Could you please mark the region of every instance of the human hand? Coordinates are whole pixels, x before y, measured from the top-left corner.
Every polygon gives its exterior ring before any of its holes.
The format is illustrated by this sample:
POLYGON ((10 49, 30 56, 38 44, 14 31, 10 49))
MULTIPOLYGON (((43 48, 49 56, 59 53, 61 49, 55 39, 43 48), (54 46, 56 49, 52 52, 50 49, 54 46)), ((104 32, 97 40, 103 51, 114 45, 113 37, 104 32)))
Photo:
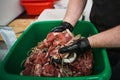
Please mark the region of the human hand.
POLYGON ((56 27, 55 27, 50 31, 53 32, 61 32, 67 29, 69 29, 71 32, 73 29, 73 27, 70 23, 66 22, 62 22, 60 26, 56 27))
POLYGON ((64 60, 60 59, 54 59, 53 57, 52 61, 57 63, 60 64, 62 63, 62 60, 64 64, 68 63, 72 63, 77 57, 77 54, 79 56, 80 55, 85 53, 85 52, 90 50, 91 48, 91 47, 87 38, 81 38, 83 39, 78 39, 70 45, 66 46, 63 47, 58 50, 59 53, 62 54, 66 54, 66 53, 70 55, 71 56, 69 56, 65 58, 62 59, 64 60))
POLYGON ((68 46, 63 47, 59 49, 59 53, 73 53, 74 52, 78 54, 78 55, 84 53, 89 50, 91 49, 90 43, 89 42, 87 38, 82 38, 84 39, 79 39, 77 40, 72 44, 68 46))

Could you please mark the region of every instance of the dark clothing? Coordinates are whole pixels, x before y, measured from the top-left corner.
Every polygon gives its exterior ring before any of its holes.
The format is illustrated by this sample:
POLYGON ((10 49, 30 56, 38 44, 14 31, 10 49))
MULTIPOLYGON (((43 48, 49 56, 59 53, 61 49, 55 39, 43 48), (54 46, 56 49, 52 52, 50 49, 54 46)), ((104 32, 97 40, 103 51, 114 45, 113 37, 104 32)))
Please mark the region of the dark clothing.
POLYGON ((112 71, 111 79, 109 80, 120 80, 120 49, 107 49, 109 60, 111 65, 112 71))
POLYGON ((120 24, 120 0, 93 0, 93 6, 91 12, 90 18, 93 23, 99 27, 97 28, 101 31, 105 30, 120 24))
MULTIPOLYGON (((95 25, 100 32, 109 29, 118 25, 120 25, 120 0, 93 0, 93 5, 91 11, 90 18, 91 22, 95 25)), ((107 49, 108 55, 110 62, 112 70, 112 73, 111 80, 120 80, 120 48, 118 49, 107 49)))

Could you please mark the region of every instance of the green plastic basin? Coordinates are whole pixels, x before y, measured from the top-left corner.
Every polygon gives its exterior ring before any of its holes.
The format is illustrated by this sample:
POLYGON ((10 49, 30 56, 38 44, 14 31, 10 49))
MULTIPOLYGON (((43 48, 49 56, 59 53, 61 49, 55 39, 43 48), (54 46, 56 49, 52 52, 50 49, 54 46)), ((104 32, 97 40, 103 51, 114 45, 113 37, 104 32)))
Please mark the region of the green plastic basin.
MULTIPOLYGON (((20 73, 22 69, 22 67, 21 65, 23 60, 25 60, 28 54, 27 54, 29 50, 33 47, 37 45, 38 42, 42 41, 53 27, 58 26, 59 26, 62 21, 42 21, 40 22, 35 22, 29 26, 28 27, 25 31, 17 40, 8 53, 4 60, 0 65, 0 80, 109 80, 111 75, 111 69, 107 54, 106 50, 102 48, 97 48, 93 49, 94 62, 93 69, 93 73, 91 75, 87 76, 67 77, 63 77, 61 78, 55 77, 46 77, 28 76, 21 76, 20 73)), ((76 35, 76 34, 80 34, 85 37, 87 37, 98 33, 97 29, 95 27, 92 23, 84 21, 78 21, 74 29, 73 33, 76 35)))

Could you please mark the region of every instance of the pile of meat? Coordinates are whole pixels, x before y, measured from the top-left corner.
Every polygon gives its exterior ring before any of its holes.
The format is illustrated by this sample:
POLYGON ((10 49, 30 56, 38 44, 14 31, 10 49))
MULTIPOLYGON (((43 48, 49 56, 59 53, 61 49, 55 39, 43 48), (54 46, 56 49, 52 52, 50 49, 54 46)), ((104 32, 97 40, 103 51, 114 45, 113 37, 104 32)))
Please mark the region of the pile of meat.
POLYGON ((41 42, 38 43, 38 45, 31 49, 30 55, 27 58, 24 64, 23 65, 24 69, 21 71, 21 75, 39 76, 45 76, 66 77, 73 76, 90 75, 92 73, 93 63, 93 55, 91 51, 86 51, 84 54, 80 55, 79 55, 75 53, 70 53, 72 54, 66 53, 62 54, 58 53, 58 51, 61 47, 72 44, 76 39, 81 38, 80 35, 75 36, 68 30, 61 32, 52 32, 47 35, 46 39, 45 39, 41 42))

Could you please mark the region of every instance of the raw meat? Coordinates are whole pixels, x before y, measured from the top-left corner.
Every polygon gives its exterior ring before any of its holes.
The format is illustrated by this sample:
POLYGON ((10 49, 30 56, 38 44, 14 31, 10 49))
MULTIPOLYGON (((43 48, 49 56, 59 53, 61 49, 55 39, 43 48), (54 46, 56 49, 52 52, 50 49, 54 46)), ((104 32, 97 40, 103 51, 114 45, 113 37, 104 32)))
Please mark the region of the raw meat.
POLYGON ((27 58, 23 66, 24 68, 25 69, 21 71, 22 76, 23 75, 38 76, 47 76, 66 77, 73 76, 90 75, 92 73, 93 63, 93 55, 91 51, 87 51, 83 54, 82 55, 78 55, 75 53, 71 54, 71 55, 68 53, 62 54, 58 53, 58 50, 62 47, 73 43, 76 39, 81 38, 80 36, 75 36, 68 30, 65 31, 61 32, 52 32, 47 35, 46 39, 45 39, 36 46, 35 47, 31 49, 31 53, 30 54, 27 58), (54 60, 61 60, 61 63, 54 62, 54 60), (63 62, 67 61, 66 62, 66 63, 63 62))

